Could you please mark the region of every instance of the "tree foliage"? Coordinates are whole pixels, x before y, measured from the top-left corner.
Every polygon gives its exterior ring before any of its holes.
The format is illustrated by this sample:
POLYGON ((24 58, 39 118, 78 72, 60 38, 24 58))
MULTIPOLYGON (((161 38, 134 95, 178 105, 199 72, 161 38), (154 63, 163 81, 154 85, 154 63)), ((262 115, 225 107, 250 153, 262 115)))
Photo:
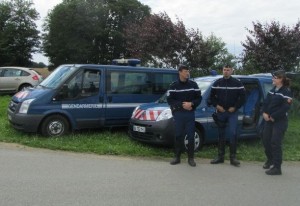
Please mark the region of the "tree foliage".
POLYGON ((111 62, 112 59, 120 57, 121 54, 126 55, 128 52, 125 46, 123 31, 128 22, 139 22, 146 16, 150 14, 150 8, 142 4, 136 0, 64 0, 61 4, 57 5, 48 15, 43 30, 43 48, 45 53, 49 58, 51 63, 55 65, 66 63, 100 63, 105 64, 111 62))
POLYGON ((130 55, 142 59, 142 62, 152 64, 156 66, 176 67, 181 63, 185 64, 192 68, 197 69, 205 70, 207 74, 209 69, 218 67, 222 64, 229 62, 233 59, 233 56, 229 54, 225 47, 225 43, 212 34, 208 37, 204 37, 198 30, 190 29, 191 30, 186 29, 184 23, 177 19, 177 22, 173 23, 168 15, 164 12, 148 16, 141 24, 134 24, 128 25, 125 34, 127 45, 130 55))
POLYGON ((234 58, 234 56, 229 53, 224 42, 219 38, 212 34, 205 38, 198 30, 191 30, 187 34, 190 42, 188 47, 186 53, 187 64, 192 68, 197 68, 199 75, 208 74, 210 70, 217 70, 221 68, 225 65, 231 65, 234 58))
POLYGON ((259 22, 253 22, 253 30, 247 29, 250 35, 247 36, 247 40, 241 44, 244 48, 242 55, 242 62, 246 70, 250 70, 262 72, 269 72, 272 70, 283 69, 287 71, 293 71, 297 67, 299 67, 300 55, 300 21, 295 26, 291 28, 285 25, 282 25, 278 22, 273 21, 269 24, 267 23, 264 25, 259 22))
POLYGON ((31 65, 32 54, 38 51, 39 43, 39 32, 35 23, 39 16, 36 10, 32 8, 33 4, 31 0, 11 0, 9 1, 1 1, 0 4, 0 65, 8 65, 27 66, 31 65))
POLYGON ((177 64, 181 61, 183 61, 183 55, 187 46, 188 42, 188 38, 186 35, 186 30, 183 22, 178 20, 175 24, 171 21, 170 17, 165 13, 160 13, 151 15, 144 19, 144 21, 139 24, 133 24, 127 25, 127 29, 125 31, 125 36, 127 44, 127 47, 129 51, 129 55, 139 58, 145 63, 151 64, 157 66, 172 67, 177 64))

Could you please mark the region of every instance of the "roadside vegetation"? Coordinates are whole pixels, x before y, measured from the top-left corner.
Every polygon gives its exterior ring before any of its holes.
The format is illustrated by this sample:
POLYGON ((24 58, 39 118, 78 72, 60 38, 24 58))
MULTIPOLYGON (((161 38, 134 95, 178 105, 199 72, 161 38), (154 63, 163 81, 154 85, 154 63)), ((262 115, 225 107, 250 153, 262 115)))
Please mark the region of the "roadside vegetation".
MULTIPOLYGON (((112 130, 107 129, 95 130, 88 130, 78 131, 66 136, 54 138, 45 138, 38 134, 29 134, 17 131, 11 127, 7 119, 6 110, 11 97, 7 95, 5 96, 0 96, 0 142, 11 143, 15 143, 32 147, 43 148, 54 150, 60 150, 87 153, 92 153, 102 155, 116 155, 138 157, 163 158, 173 158, 173 153, 172 148, 166 147, 159 147, 151 145, 139 143, 130 139, 127 134, 126 129, 117 128, 112 130)), ((289 127, 284 140, 284 161, 300 161, 300 133, 299 126, 300 122, 299 113, 299 103, 294 102, 290 117, 289 127)), ((239 142, 238 155, 239 159, 245 161, 264 161, 265 159, 262 144, 260 139, 255 140, 239 142)), ((201 158, 213 158, 217 152, 216 145, 205 145, 202 150, 196 153, 196 157, 201 158)))

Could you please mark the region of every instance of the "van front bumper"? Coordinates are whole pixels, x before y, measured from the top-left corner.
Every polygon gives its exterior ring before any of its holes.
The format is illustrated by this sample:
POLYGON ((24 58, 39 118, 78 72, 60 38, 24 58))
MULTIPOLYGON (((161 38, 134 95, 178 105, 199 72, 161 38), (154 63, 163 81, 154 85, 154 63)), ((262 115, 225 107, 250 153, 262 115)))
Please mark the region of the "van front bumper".
POLYGON ((10 123, 13 127, 14 128, 21 131, 33 133, 38 132, 38 130, 40 123, 42 120, 44 116, 42 115, 34 115, 15 113, 13 112, 8 109, 7 112, 7 117, 10 123))

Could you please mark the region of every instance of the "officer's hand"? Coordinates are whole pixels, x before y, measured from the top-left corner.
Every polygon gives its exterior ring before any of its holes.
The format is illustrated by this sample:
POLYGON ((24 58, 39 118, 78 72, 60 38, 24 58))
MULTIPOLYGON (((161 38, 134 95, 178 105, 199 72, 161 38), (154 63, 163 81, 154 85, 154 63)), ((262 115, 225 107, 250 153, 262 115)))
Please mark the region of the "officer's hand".
POLYGON ((192 107, 192 103, 190 102, 183 102, 182 105, 183 108, 187 110, 192 110, 193 108, 192 107))
POLYGON ((270 118, 268 114, 267 113, 263 113, 263 117, 265 121, 270 121, 270 118))
POLYGON ((225 112, 225 110, 222 106, 218 105, 216 107, 217 111, 221 112, 221 113, 225 112))
POLYGON ((235 112, 235 107, 230 107, 228 110, 228 112, 232 112, 230 113, 235 112))

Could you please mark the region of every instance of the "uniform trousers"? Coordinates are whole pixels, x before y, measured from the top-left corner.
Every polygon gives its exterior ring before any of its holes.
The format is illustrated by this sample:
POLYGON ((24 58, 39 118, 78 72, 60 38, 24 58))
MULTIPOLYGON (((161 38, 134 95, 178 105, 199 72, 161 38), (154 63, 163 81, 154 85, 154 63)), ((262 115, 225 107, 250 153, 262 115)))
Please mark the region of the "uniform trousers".
POLYGON ((275 122, 270 121, 266 121, 264 125, 263 135, 262 139, 265 151, 265 154, 269 162, 273 163, 274 167, 281 169, 282 159, 282 142, 283 138, 288 126, 288 121, 287 117, 284 118, 279 120, 275 122))
POLYGON ((181 143, 181 145, 183 144, 185 136, 188 141, 189 146, 190 145, 194 145, 195 125, 195 115, 194 111, 178 111, 173 113, 173 116, 175 124, 175 141, 181 143))

